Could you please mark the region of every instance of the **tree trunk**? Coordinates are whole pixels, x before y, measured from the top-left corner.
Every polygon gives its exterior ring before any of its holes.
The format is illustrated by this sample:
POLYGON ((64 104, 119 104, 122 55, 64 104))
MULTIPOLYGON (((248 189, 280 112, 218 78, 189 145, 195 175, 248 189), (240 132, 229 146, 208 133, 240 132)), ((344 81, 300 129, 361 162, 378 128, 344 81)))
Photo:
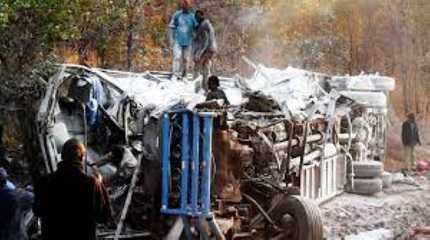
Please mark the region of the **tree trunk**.
POLYGON ((127 45, 127 67, 128 71, 132 71, 133 69, 133 57, 134 39, 134 24, 131 19, 128 26, 127 45))

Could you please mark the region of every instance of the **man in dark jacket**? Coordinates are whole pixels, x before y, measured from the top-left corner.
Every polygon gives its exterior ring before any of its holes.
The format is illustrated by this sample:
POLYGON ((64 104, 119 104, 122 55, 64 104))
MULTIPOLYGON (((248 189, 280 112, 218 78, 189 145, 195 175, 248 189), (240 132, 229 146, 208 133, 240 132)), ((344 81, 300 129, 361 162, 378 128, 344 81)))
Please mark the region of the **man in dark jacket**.
POLYGON ((74 239, 85 240, 92 240, 96 239, 96 223, 101 222, 107 222, 111 217, 110 205, 107 193, 100 179, 88 176, 83 171, 83 162, 86 150, 84 146, 76 139, 70 139, 64 145, 62 151, 62 160, 58 165, 58 170, 54 173, 40 180, 35 186, 35 202, 33 208, 35 215, 42 219, 42 234, 44 240, 70 240, 74 239))
POLYGON ((417 144, 421 145, 418 127, 415 120, 415 114, 411 113, 407 115, 407 120, 403 123, 402 128, 402 142, 404 146, 404 159, 406 163, 407 169, 408 171, 412 171, 410 170, 415 167, 415 153, 414 149, 417 144))
POLYGON ((220 84, 219 79, 217 76, 210 76, 208 80, 208 85, 209 91, 207 95, 206 101, 217 100, 224 100, 224 104, 227 105, 231 104, 230 103, 227 98, 225 92, 219 88, 220 84))
POLYGON ((215 37, 215 31, 210 21, 205 17, 205 13, 201 10, 197 10, 195 16, 196 20, 199 25, 196 30, 195 37, 193 41, 193 53, 195 65, 194 73, 196 78, 201 73, 203 77, 202 85, 205 91, 208 91, 208 85, 207 81, 210 74, 212 58, 213 58, 217 51, 217 45, 215 37))

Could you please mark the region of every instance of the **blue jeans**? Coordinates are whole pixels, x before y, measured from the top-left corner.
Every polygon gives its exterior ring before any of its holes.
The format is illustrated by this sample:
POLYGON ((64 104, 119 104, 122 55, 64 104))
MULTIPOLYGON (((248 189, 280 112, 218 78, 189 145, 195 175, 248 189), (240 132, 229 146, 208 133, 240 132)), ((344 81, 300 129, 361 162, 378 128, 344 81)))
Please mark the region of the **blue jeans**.
POLYGON ((182 77, 186 76, 190 61, 192 47, 190 46, 182 46, 177 43, 177 42, 174 44, 173 51, 173 57, 172 70, 173 74, 177 77, 182 77))

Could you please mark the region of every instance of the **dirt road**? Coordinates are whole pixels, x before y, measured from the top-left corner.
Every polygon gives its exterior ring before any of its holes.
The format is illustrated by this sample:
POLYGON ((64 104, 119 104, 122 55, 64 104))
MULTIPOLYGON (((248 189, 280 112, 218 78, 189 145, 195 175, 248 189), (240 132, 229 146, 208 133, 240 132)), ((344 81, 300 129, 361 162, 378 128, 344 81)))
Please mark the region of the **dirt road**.
POLYGON ((430 226, 430 173, 414 178, 419 185, 400 183, 395 184, 390 188, 381 193, 374 196, 363 196, 345 193, 329 202, 326 203, 321 206, 326 235, 330 239, 342 239, 348 236, 379 229, 383 229, 392 232, 392 237, 385 239, 398 239, 398 236, 411 228, 419 226, 430 226))

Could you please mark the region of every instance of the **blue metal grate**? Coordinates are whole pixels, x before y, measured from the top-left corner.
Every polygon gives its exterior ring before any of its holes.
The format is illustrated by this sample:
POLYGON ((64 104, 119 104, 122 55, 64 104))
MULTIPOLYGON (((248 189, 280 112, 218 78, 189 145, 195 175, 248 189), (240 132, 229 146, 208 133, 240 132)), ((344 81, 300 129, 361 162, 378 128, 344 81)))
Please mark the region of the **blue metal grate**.
POLYGON ((213 119, 214 115, 211 113, 198 113, 187 111, 174 112, 164 113, 162 119, 161 149, 162 167, 162 189, 161 200, 162 202, 161 213, 171 215, 185 215, 197 217, 202 216, 209 216, 210 212, 211 175, 212 161, 212 133, 213 119), (172 171, 173 160, 172 153, 172 139, 173 131, 180 131, 180 169, 179 173, 172 171), (180 181, 176 183, 180 186, 172 186, 176 182, 172 180, 175 174, 179 174, 180 181), (179 195, 179 203, 173 203, 171 197, 173 195, 179 195), (179 125, 179 128, 174 128, 175 123, 179 125))

